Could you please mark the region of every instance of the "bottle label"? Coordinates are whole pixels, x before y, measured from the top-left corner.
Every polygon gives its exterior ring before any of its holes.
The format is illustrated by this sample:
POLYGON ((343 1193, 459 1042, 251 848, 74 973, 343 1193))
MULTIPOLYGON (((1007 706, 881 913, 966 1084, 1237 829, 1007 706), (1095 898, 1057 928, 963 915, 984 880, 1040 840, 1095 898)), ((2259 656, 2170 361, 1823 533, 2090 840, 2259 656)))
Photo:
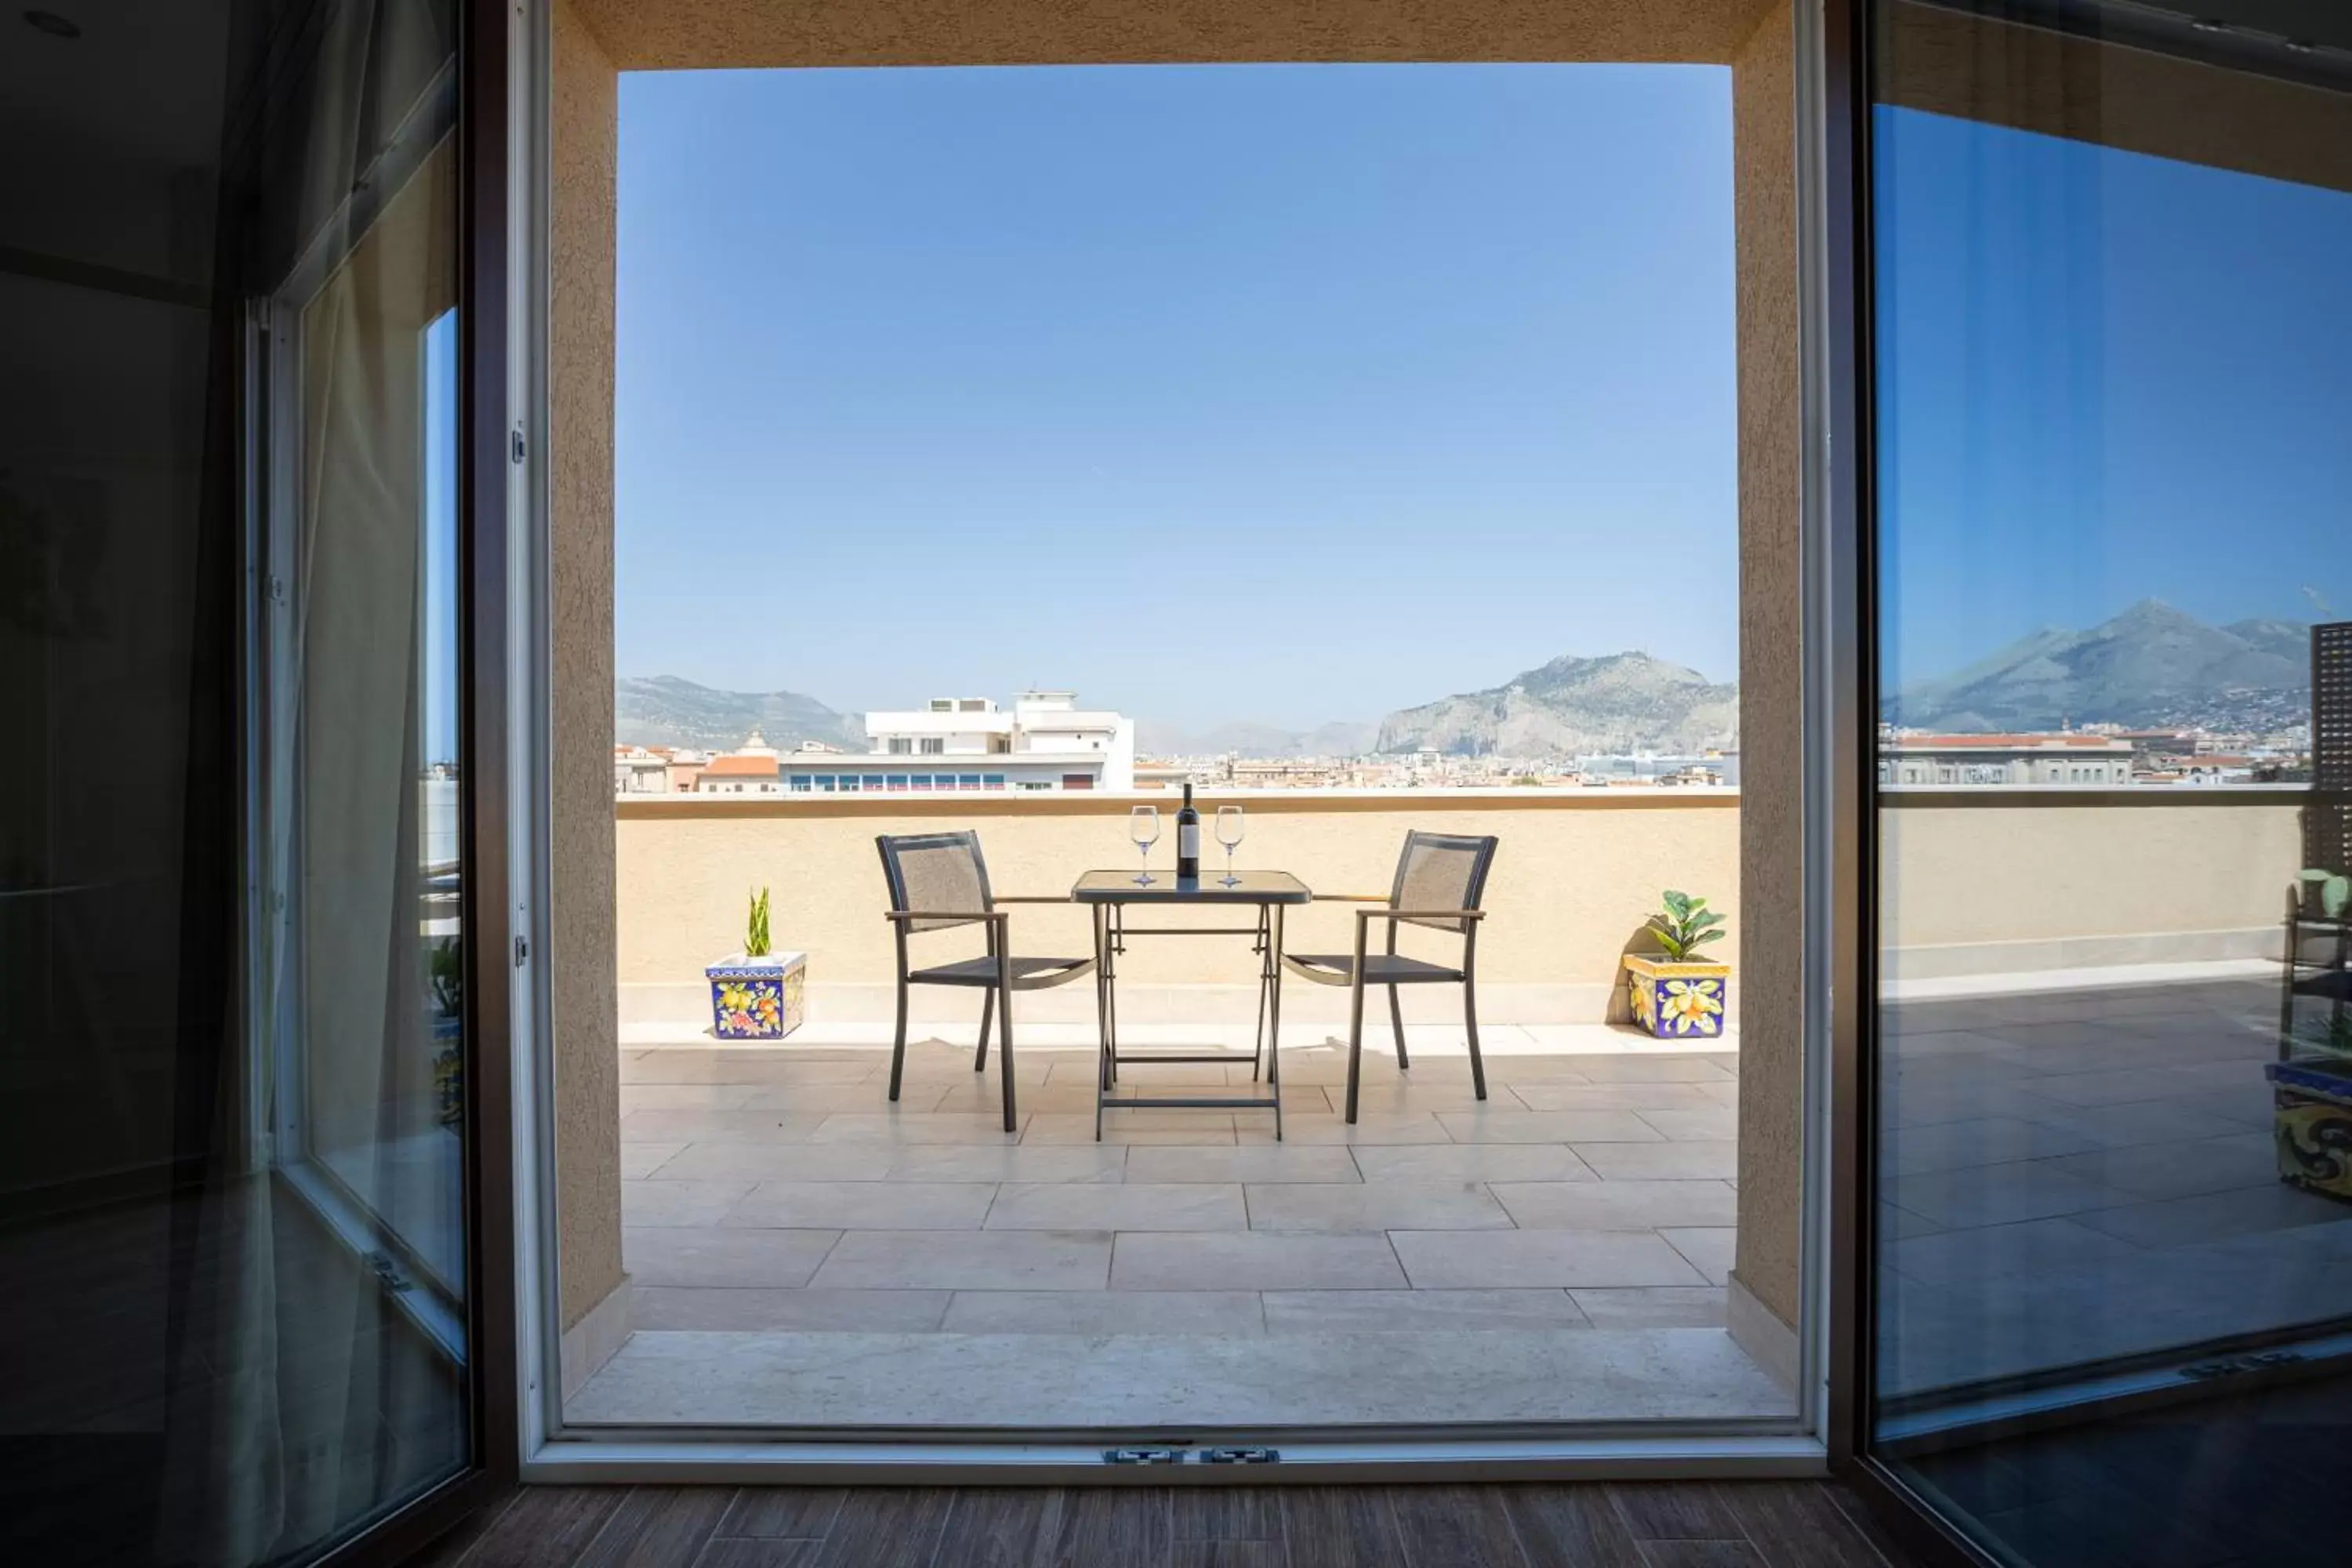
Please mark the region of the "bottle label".
POLYGON ((1200 853, 1200 830, 1197 824, 1186 824, 1179 826, 1178 852, 1180 858, 1197 859, 1200 853))

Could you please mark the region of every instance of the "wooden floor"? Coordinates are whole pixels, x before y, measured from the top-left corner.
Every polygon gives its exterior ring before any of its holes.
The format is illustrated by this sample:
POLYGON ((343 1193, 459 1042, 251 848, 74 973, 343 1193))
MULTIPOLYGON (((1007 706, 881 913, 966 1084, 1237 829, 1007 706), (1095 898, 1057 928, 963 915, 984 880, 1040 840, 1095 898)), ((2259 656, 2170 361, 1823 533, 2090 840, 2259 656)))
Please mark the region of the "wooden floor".
POLYGON ((1915 1568, 1848 1493, 1828 1483, 1626 1484, 1254 1488, 932 1489, 528 1488, 480 1513, 415 1563, 425 1568, 957 1568, 983 1564, 1127 1568, 1915 1568))

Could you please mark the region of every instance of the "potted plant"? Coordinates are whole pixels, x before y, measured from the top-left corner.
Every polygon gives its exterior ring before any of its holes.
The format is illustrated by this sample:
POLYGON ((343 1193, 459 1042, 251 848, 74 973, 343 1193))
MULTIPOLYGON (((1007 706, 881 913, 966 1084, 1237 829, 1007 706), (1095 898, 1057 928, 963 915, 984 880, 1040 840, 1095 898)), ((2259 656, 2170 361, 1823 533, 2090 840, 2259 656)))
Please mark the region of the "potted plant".
POLYGON ((1663 952, 1663 957, 1628 952, 1622 958, 1633 1019, 1656 1038, 1712 1037, 1720 1036, 1728 1000, 1729 964, 1699 958, 1699 949, 1724 937, 1723 915, 1706 909, 1706 900, 1668 889, 1662 896, 1663 910, 1651 916, 1643 931, 1663 952))
POLYGON ((2352 973, 2346 968, 2347 941, 2344 923, 2352 908, 2352 879, 2326 868, 2299 871, 2290 904, 2285 1004, 2280 1057, 2264 1068, 2273 1091, 2275 1143, 2280 1178, 2289 1184, 2339 1199, 2352 1200, 2352 973), (2300 1000, 2318 1002, 2325 1010, 2318 1017, 2298 1016, 2300 1000), (2308 957, 2305 942, 2315 936, 2326 944, 2324 957, 2308 957))
POLYGON ((721 1039, 773 1040, 784 1038, 802 1024, 804 1014, 804 953, 772 952, 770 932, 770 890, 763 887, 751 896, 743 951, 706 967, 713 1010, 713 1033, 721 1039))

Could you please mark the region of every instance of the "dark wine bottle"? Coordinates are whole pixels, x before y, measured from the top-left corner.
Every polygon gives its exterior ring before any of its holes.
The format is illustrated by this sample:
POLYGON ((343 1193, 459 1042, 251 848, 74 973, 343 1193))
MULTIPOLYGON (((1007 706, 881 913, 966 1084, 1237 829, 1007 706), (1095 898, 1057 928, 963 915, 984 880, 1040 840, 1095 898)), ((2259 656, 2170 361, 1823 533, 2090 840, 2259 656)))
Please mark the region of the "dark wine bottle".
POLYGON ((1183 805, 1177 815, 1177 876, 1180 881, 1197 880, 1200 871, 1201 831, 1199 815, 1192 804, 1193 785, 1188 781, 1184 786, 1183 805))

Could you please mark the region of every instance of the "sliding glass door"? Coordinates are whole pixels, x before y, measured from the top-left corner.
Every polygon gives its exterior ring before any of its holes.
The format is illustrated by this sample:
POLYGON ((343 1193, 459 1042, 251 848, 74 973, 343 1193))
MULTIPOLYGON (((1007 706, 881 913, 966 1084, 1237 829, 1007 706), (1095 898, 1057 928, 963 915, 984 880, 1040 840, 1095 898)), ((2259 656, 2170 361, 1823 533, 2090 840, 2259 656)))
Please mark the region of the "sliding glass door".
POLYGON ((11 1119, 0 1146, 0 1458, 12 1562, 245 1565, 394 1560, 451 1522, 514 1468, 509 1179, 504 1169, 504 854, 484 823, 500 817, 504 428, 501 361, 505 12, 444 0, 321 0, 288 5, 142 5, 26 13, 0 67, 0 120, 18 149, 1 186, 0 298, 15 348, 0 439, 0 670, 17 755, 0 791, 0 1099, 11 1119))
POLYGON ((2352 1037, 2346 1021, 2345 803, 2351 781, 2352 322, 2341 307, 2352 226, 2352 36, 2285 38, 2221 5, 2193 26, 2126 5, 1949 5, 1885 0, 1869 14, 1867 148, 1874 467, 1876 992, 1864 1173, 1875 1188, 1863 1255, 1866 1383, 1859 1444, 1884 1472, 1989 1559, 2036 1564, 2274 1563, 2313 1552, 2352 1472, 2352 1037))

